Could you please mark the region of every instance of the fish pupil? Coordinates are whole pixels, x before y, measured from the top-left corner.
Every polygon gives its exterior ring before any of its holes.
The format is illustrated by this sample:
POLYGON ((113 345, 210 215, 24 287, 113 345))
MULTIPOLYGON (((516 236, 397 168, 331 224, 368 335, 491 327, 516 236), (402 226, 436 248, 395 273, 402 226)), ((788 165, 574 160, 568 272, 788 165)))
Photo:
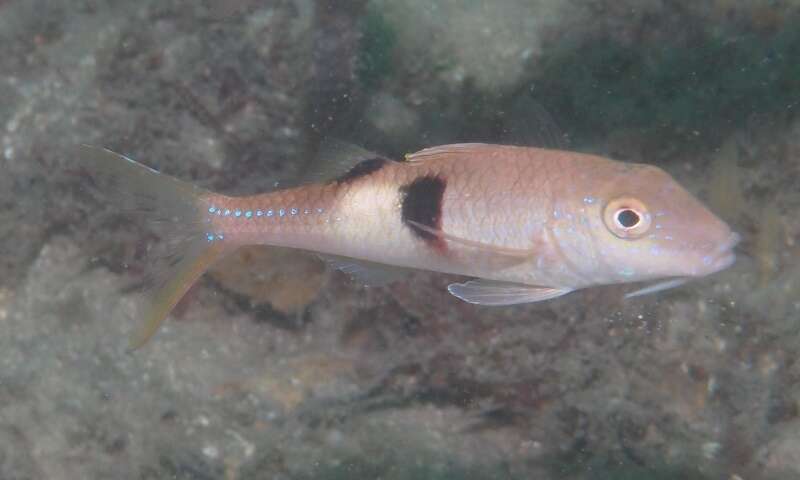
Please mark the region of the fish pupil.
POLYGON ((636 226, 640 221, 640 217, 638 213, 633 210, 629 209, 623 209, 617 212, 617 220, 620 225, 625 228, 632 228, 636 226))

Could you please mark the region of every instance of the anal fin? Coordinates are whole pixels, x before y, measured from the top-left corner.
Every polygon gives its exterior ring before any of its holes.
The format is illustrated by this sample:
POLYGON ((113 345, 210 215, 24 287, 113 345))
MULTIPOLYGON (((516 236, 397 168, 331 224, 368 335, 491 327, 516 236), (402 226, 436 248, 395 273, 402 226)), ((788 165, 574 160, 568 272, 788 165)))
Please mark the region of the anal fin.
POLYGON ((380 286, 388 284, 401 279, 408 273, 406 269, 364 260, 360 260, 347 257, 320 254, 319 257, 333 267, 354 278, 358 281, 369 286, 380 286))
POLYGON ((448 290, 451 294, 464 301, 474 304, 496 306, 538 302, 555 298, 567 294, 573 290, 565 288, 543 287, 509 282, 505 282, 481 279, 476 279, 461 283, 455 283, 448 286, 448 290))

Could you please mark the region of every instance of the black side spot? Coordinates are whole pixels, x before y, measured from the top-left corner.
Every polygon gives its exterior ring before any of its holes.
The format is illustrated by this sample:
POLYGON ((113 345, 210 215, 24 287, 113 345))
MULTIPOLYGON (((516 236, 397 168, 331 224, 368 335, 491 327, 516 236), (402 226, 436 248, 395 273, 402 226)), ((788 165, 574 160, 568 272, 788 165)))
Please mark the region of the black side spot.
POLYGON ((384 158, 377 157, 361 161, 341 176, 335 179, 335 183, 348 183, 376 172, 383 168, 390 161, 384 158))
POLYGON ((425 176, 417 179, 400 189, 402 200, 402 207, 401 211, 403 223, 409 227, 419 238, 431 242, 436 242, 440 240, 434 233, 415 227, 414 223, 420 224, 435 230, 441 230, 443 196, 446 188, 446 181, 440 177, 430 176, 425 176))

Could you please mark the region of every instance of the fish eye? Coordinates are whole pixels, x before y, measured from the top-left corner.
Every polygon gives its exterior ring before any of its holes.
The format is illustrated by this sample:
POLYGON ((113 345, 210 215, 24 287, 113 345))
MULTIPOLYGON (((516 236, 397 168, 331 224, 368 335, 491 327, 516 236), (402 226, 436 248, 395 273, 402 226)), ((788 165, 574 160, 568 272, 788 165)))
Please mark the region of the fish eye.
POLYGON ((648 231, 650 224, 650 215, 648 210, 644 203, 637 199, 629 197, 625 197, 612 200, 605 208, 604 219, 606 226, 612 233, 618 237, 628 239, 638 238, 648 231))
POLYGON ((623 228, 633 228, 642 220, 638 213, 634 210, 627 208, 616 211, 616 221, 619 226, 623 228))

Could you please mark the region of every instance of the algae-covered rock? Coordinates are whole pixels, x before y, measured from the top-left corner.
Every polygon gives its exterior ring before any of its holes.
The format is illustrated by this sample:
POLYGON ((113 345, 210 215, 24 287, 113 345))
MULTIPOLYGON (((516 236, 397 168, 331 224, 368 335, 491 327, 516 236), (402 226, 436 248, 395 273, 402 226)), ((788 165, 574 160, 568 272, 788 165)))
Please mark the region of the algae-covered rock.
POLYGON ((210 273, 212 278, 216 279, 222 287, 244 297, 254 306, 269 305, 282 314, 298 314, 316 298, 325 278, 325 266, 323 262, 303 252, 288 249, 257 247, 245 247, 238 250, 213 267, 210 273))

